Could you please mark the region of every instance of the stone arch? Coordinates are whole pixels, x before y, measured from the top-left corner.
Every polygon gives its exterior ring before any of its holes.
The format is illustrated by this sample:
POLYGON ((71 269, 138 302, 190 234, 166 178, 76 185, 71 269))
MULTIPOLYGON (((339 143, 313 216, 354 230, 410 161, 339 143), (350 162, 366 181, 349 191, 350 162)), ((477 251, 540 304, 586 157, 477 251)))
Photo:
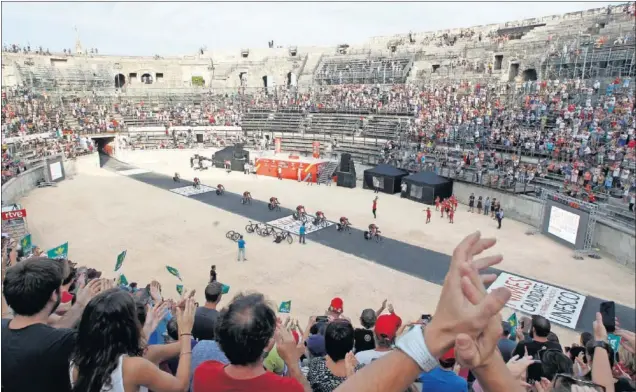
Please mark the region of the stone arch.
POLYGON ((141 78, 141 82, 145 84, 152 84, 154 81, 153 75, 151 73, 147 72, 146 72, 142 74, 141 78))
POLYGON ((115 75, 114 80, 115 86, 116 88, 120 88, 124 87, 126 83, 126 79, 125 75, 119 73, 115 75))
POLYGON ((539 78, 538 77, 536 69, 532 68, 527 68, 529 69, 524 70, 522 74, 523 81, 535 81, 539 78))

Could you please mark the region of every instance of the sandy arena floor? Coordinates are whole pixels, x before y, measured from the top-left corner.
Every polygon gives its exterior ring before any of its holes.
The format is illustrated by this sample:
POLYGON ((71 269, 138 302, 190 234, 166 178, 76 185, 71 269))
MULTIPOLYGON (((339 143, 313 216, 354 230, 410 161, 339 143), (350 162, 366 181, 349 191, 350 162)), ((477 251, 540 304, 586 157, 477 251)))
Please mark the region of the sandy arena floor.
MULTIPOLYGON (((261 291, 277 305, 282 301, 292 300, 292 316, 300 319, 303 326, 308 316, 322 313, 333 296, 343 297, 346 314, 356 322, 361 310, 368 307, 377 308, 385 297, 394 304, 396 312, 406 319, 417 319, 423 313, 433 313, 440 290, 439 286, 351 255, 308 241, 307 245, 276 246, 268 239, 246 235, 248 262, 236 263, 236 244, 224 238, 228 230, 242 230, 248 220, 236 215, 99 168, 96 155, 78 160, 78 174, 54 188, 36 189, 21 201, 29 213, 29 225, 35 244, 47 249, 69 240, 69 257, 74 261, 103 270, 107 275, 114 267, 117 254, 126 248, 128 254, 122 270, 128 279, 143 284, 155 278, 161 282, 167 295, 177 295, 175 286, 180 282, 165 271, 165 265, 179 268, 186 287, 198 289, 197 300, 204 302, 203 289, 207 283, 210 264, 216 264, 219 280, 231 286, 231 294, 241 291, 261 291)), ((431 225, 425 225, 425 205, 381 193, 378 205, 378 225, 386 236, 450 255, 462 237, 476 230, 499 239, 494 251, 504 254, 504 261, 498 268, 634 307, 635 301, 634 275, 627 269, 606 258, 573 260, 571 250, 542 236, 525 236, 526 225, 507 219, 499 231, 492 219, 466 212, 467 207, 460 206, 452 225, 434 213, 431 225)), ((238 193, 249 190, 255 199, 266 200, 276 195, 283 205, 290 208, 303 203, 310 214, 320 208, 330 220, 346 215, 356 227, 365 227, 372 222, 371 205, 374 194, 368 190, 300 184, 295 181, 245 175, 235 172, 228 174, 218 168, 196 173, 207 186, 223 183, 228 191, 238 193)), ((189 157, 197 152, 210 157, 212 151, 124 151, 118 158, 136 166, 171 175, 178 171, 185 180, 196 175, 189 167, 189 157)), ((556 331, 564 342, 575 341, 576 332, 556 326, 556 331)))

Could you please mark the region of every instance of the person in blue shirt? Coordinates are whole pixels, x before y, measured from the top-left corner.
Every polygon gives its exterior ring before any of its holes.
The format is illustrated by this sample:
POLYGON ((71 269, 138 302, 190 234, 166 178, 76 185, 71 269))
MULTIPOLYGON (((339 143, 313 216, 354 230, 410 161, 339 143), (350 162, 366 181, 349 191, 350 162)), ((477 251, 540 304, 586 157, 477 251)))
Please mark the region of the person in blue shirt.
POLYGON ((299 243, 306 244, 305 240, 306 228, 305 223, 303 222, 300 227, 299 230, 299 243))
POLYGON ((247 260, 245 257, 245 239, 244 241, 242 234, 239 238, 238 242, 237 240, 238 246, 238 250, 237 261, 241 261, 241 257, 243 262, 247 260))
POLYGON ((420 374, 418 381, 422 383, 422 391, 449 392, 468 392, 468 384, 466 380, 456 374, 453 370, 455 363, 455 358, 454 347, 445 354, 439 358, 439 362, 440 366, 435 368, 429 372, 425 372, 420 374))

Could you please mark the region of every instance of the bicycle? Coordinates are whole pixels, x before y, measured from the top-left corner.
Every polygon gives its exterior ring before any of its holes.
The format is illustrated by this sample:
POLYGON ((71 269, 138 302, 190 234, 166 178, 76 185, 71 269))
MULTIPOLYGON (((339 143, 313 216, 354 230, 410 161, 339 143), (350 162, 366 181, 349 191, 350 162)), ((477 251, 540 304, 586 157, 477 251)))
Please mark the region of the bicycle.
POLYGON ((302 215, 296 211, 293 213, 293 217, 295 220, 299 220, 303 223, 307 223, 308 219, 307 218, 306 213, 302 213, 302 215))
POLYGON ((262 235, 260 236, 266 237, 276 233, 275 228, 271 226, 267 226, 263 228, 260 228, 260 232, 257 228, 257 234, 262 235))
POLYGON ((231 230, 226 233, 226 238, 235 241, 235 242, 238 241, 241 236, 241 234, 232 230, 231 230))
POLYGON ((280 242, 284 241, 282 240, 287 240, 288 243, 291 244, 293 243, 293 236, 290 232, 286 231, 282 231, 279 233, 275 233, 275 237, 278 238, 280 238, 280 242))
POLYGON ((337 223, 336 225, 337 231, 348 232, 351 234, 351 224, 345 224, 337 223))
POLYGON ((246 225, 245 229, 247 233, 252 233, 256 231, 257 233, 259 232, 261 228, 260 229, 259 223, 253 223, 252 221, 248 221, 251 222, 247 225, 246 225))
POLYGON ((277 204, 268 203, 268 208, 270 211, 274 210, 281 211, 280 204, 276 203, 277 204))
POLYGON ((252 197, 248 198, 243 197, 242 199, 241 197, 241 204, 247 204, 251 205, 251 198, 252 197))

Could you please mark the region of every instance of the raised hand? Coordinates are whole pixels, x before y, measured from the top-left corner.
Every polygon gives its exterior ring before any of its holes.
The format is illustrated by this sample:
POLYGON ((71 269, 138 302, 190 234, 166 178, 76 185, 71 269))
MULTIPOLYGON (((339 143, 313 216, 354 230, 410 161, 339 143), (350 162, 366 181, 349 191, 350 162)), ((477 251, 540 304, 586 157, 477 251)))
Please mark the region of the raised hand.
POLYGON ((501 334, 501 319, 499 313, 510 297, 510 291, 506 288, 498 288, 487 294, 480 271, 502 261, 502 255, 490 256, 474 260, 475 256, 492 247, 497 242, 493 239, 481 239, 480 232, 467 236, 454 250, 449 271, 446 277, 434 317, 425 330, 425 339, 432 355, 440 356, 455 344, 459 362, 469 367, 476 367, 485 363, 496 348, 496 344, 501 334))
POLYGON ((352 351, 350 351, 346 354, 345 359, 345 366, 347 377, 352 376, 355 372, 356 366, 358 366, 358 362, 355 356, 352 351))
POLYGON ((156 329, 159 323, 165 318, 171 307, 171 303, 169 301, 165 301, 160 303, 155 303, 152 307, 149 305, 146 306, 147 314, 143 329, 146 337, 150 337, 150 336, 156 329))
POLYGON ((189 298, 185 300, 184 308, 177 308, 177 321, 179 333, 180 335, 185 334, 191 334, 194 322, 194 318, 196 310, 195 299, 189 298))
POLYGON ((103 283, 103 279, 94 279, 84 286, 80 286, 77 295, 77 303, 82 306, 86 306, 90 300, 98 294, 101 290, 103 283))

